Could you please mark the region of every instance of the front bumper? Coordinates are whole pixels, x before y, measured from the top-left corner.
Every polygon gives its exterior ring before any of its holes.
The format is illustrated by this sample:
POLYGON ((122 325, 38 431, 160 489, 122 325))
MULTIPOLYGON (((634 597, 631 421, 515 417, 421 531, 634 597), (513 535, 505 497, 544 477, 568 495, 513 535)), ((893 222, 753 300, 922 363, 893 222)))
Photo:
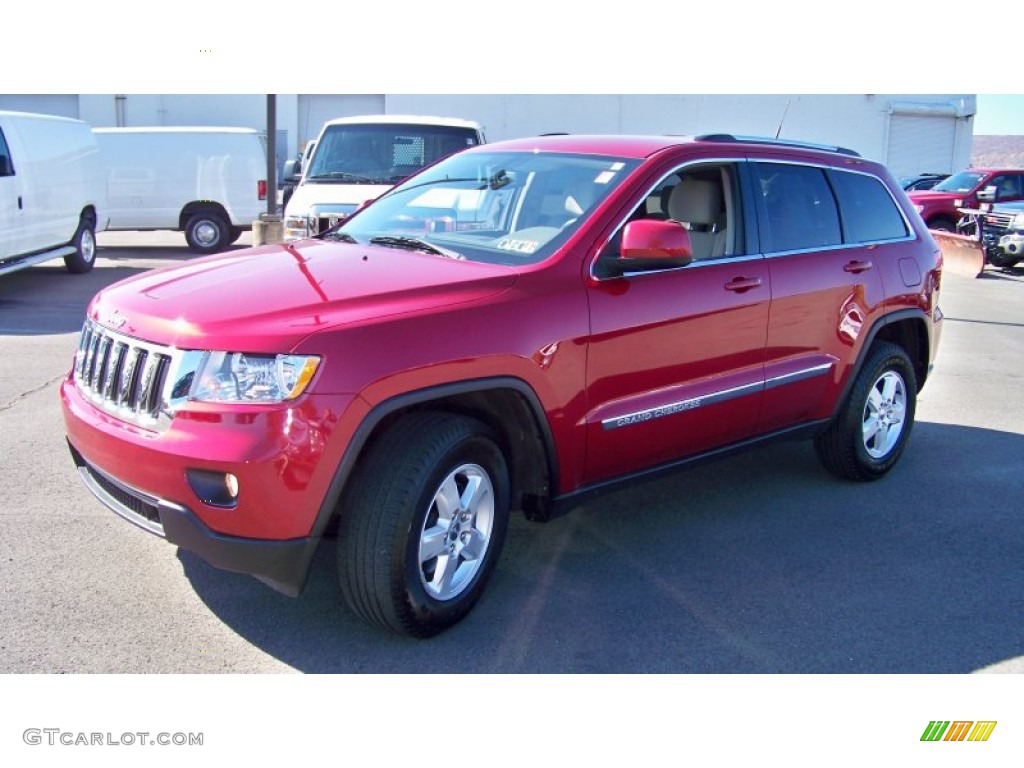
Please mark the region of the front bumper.
POLYGON ((150 495, 123 483, 88 463, 69 441, 72 458, 87 488, 107 507, 128 521, 200 557, 212 566, 229 571, 250 574, 282 593, 294 597, 300 594, 320 537, 314 536, 283 541, 256 540, 219 534, 209 528, 189 508, 150 495))
POLYGON ((163 432, 148 430, 98 409, 78 388, 70 375, 60 387, 68 443, 75 463, 87 487, 106 506, 124 518, 223 569, 252 574, 285 594, 296 595, 301 591, 311 558, 332 510, 327 499, 345 448, 363 410, 348 407, 359 399, 341 395, 305 396, 294 404, 262 408, 195 404, 178 412, 163 432), (195 470, 210 473, 232 473, 239 479, 237 502, 227 505, 205 498, 189 479, 195 470))

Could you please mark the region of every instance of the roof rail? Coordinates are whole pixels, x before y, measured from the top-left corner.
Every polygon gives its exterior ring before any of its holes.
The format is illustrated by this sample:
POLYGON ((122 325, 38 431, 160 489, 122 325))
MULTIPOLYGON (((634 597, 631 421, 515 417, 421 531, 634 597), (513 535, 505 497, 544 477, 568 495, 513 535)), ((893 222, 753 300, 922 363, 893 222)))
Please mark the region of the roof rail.
POLYGON ((696 135, 695 140, 702 141, 752 143, 786 146, 835 152, 855 157, 861 157, 860 153, 848 148, 834 145, 827 145, 801 141, 744 135, 736 135, 723 133, 696 135))

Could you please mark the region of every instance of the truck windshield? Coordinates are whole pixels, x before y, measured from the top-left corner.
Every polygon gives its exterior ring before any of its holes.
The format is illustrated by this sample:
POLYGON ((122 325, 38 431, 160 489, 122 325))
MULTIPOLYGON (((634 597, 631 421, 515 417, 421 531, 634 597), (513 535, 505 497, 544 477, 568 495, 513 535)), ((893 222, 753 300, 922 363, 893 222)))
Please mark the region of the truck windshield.
POLYGON ((451 154, 478 143, 478 135, 473 129, 448 126, 397 124, 339 124, 328 126, 320 138, 306 175, 306 180, 319 183, 395 184, 403 180, 423 167, 451 154))
POLYGON ((938 192, 943 192, 966 193, 974 189, 984 176, 984 174, 964 171, 956 174, 936 185, 932 190, 938 192))
POLYGON ((425 252, 440 256, 506 264, 533 264, 550 257, 588 218, 640 163, 636 160, 607 156, 522 152, 490 152, 483 148, 448 158, 374 201, 326 236, 358 242, 425 252))

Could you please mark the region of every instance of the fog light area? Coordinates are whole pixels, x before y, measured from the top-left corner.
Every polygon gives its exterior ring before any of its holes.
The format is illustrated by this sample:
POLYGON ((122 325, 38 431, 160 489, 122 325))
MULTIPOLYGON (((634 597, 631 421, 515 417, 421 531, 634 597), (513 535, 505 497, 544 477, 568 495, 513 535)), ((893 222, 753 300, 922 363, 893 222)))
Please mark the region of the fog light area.
POLYGON ((194 493, 203 503, 213 506, 229 508, 236 506, 239 493, 239 480, 234 474, 195 469, 188 469, 186 473, 188 481, 194 493))

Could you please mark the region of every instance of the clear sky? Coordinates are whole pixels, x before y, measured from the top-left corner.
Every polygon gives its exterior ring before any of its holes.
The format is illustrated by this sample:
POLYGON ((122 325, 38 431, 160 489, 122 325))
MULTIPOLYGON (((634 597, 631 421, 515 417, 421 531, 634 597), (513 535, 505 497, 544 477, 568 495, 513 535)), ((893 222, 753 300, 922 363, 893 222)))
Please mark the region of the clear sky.
POLYGON ((973 131, 974 135, 1024 135, 1024 94, 977 94, 977 113, 974 120, 973 131))

